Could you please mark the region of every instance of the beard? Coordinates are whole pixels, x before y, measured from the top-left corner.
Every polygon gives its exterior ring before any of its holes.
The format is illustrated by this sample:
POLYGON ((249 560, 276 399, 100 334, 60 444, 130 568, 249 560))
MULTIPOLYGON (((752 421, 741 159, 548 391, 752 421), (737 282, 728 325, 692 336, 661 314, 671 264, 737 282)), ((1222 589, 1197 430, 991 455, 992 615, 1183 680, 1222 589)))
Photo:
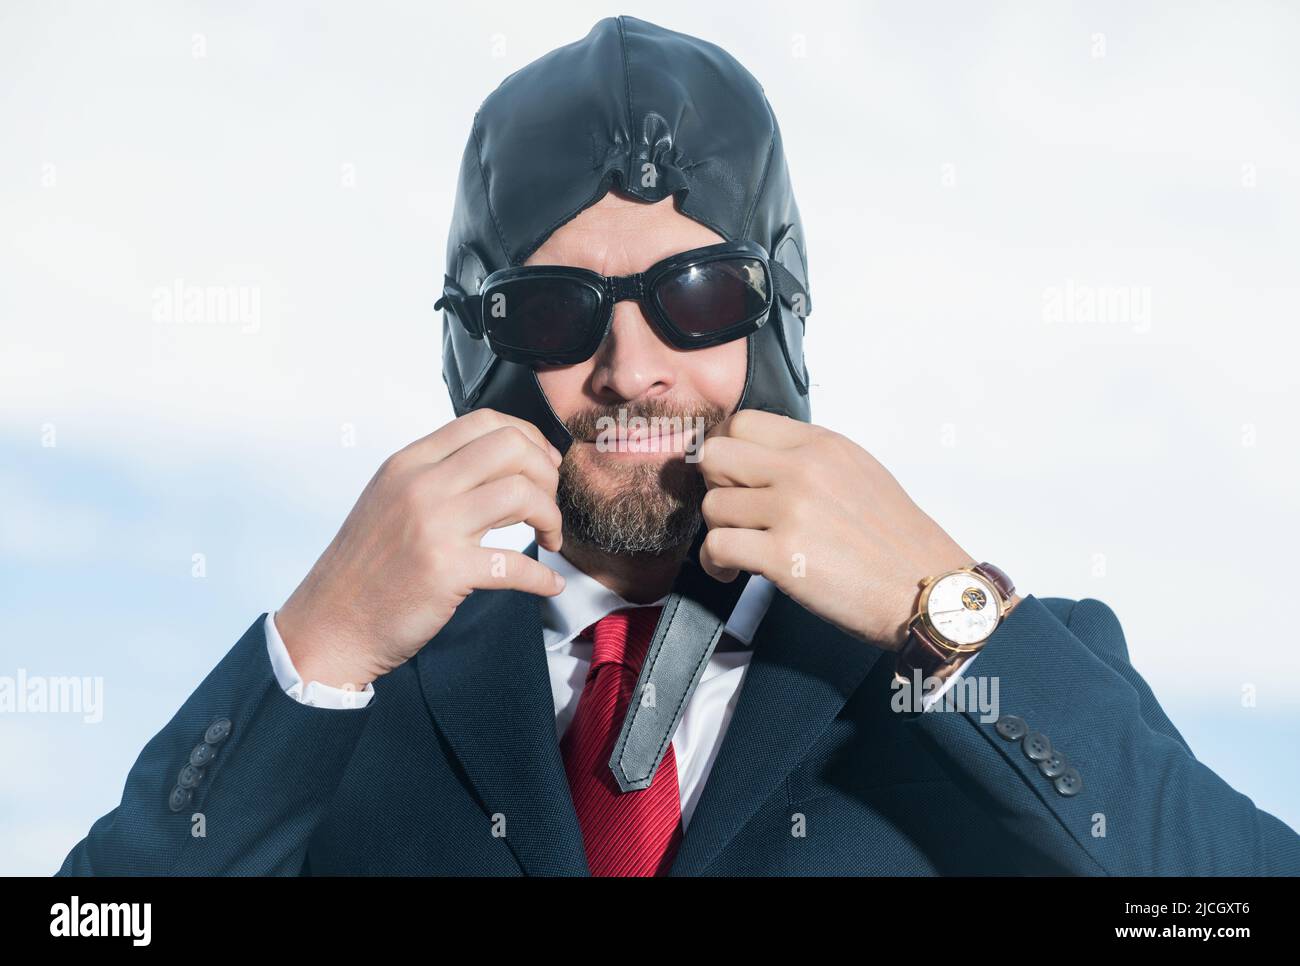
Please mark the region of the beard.
MULTIPOLYGON (((707 488, 704 479, 693 465, 678 457, 661 460, 621 459, 575 445, 564 456, 559 471, 557 503, 563 517, 564 540, 579 543, 607 556, 663 556, 679 554, 689 546, 702 525, 701 503, 707 488)), ((590 442, 598 438, 603 420, 660 419, 681 419, 686 426, 702 418, 705 432, 727 416, 720 407, 699 403, 689 410, 673 403, 649 401, 639 404, 599 407, 576 414, 564 423, 576 442, 590 442)))

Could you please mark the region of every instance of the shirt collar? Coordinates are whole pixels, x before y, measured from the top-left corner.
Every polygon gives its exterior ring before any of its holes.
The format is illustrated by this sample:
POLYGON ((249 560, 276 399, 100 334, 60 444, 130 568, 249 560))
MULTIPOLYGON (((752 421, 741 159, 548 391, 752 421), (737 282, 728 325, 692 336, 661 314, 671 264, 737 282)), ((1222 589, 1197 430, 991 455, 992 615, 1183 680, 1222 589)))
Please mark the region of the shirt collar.
MULTIPOLYGON (((565 589, 556 596, 540 598, 544 644, 548 650, 555 650, 572 640, 585 629, 610 613, 620 609, 663 605, 667 595, 650 604, 635 604, 624 599, 575 566, 561 554, 538 546, 538 561, 566 578, 565 589)), ((748 646, 772 598, 776 587, 760 576, 751 577, 726 626, 726 633, 748 646)))
POLYGON ((564 590, 558 595, 540 598, 544 641, 548 651, 557 648, 571 640, 588 627, 614 611, 627 608, 662 605, 667 596, 649 604, 633 604, 602 585, 594 578, 579 569, 561 554, 538 546, 538 561, 560 574, 565 580, 564 590))

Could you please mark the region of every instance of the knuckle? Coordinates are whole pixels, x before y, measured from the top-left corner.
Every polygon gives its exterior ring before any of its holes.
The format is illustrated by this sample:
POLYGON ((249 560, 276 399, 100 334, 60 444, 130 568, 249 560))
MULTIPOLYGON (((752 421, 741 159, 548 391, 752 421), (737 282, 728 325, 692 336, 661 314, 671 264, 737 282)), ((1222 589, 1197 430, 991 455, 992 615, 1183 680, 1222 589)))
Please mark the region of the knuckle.
POLYGON ((701 511, 707 518, 716 518, 725 512, 730 499, 730 492, 726 488, 718 487, 713 487, 706 492, 701 504, 701 511))
POLYGON ((715 563, 721 563, 728 559, 728 555, 732 542, 729 535, 719 530, 712 530, 706 537, 701 547, 715 563))
POLYGON ((806 459, 793 461, 792 470, 797 489, 802 494, 806 494, 815 488, 820 478, 821 472, 816 460, 806 459))
POLYGON ((524 447, 519 454, 521 471, 533 479, 538 486, 553 493, 557 489, 559 480, 559 470, 552 462, 549 456, 532 441, 524 436, 524 447))
POLYGON ((832 453, 841 457, 851 457, 855 455, 859 448, 854 442, 844 435, 822 428, 820 442, 832 453))
POLYGON ((390 481, 402 475, 408 458, 404 449, 391 454, 383 461, 376 472, 376 477, 381 480, 390 481))
POLYGON ((734 435, 747 436, 756 430, 759 417, 754 410, 742 410, 733 415, 731 422, 732 431, 734 435))
POLYGON ((535 489, 533 493, 536 493, 539 507, 539 511, 544 517, 557 523, 562 520, 561 512, 556 501, 551 495, 539 492, 535 489))
POLYGON ((791 526, 802 532, 807 529, 816 519, 820 511, 815 502, 805 494, 785 502, 784 513, 791 526))
POLYGON ((498 427, 504 424, 505 420, 501 413, 493 409, 487 408, 475 410, 463 417, 470 425, 487 429, 498 427))
POLYGON ((429 514, 421 513, 418 500, 414 496, 412 491, 408 489, 401 492, 394 502, 399 516, 410 521, 408 531, 413 537, 417 543, 425 543, 431 535, 433 525, 429 514))
POLYGON ((428 546, 425 555, 425 561, 428 572, 433 580, 440 583, 445 582, 450 579, 454 571, 451 559, 452 555, 445 545, 436 542, 428 546))
POLYGON ((527 457, 527 449, 534 448, 524 433, 516 425, 506 424, 495 430, 493 434, 498 444, 510 455, 522 459, 527 457))
POLYGON ((444 542, 444 532, 441 521, 435 513, 421 513, 412 505, 408 505, 403 511, 412 522, 409 531, 412 535, 415 543, 423 552, 431 552, 439 548, 444 542))
POLYGON ((426 502, 424 498, 426 482, 422 477, 404 479, 397 487, 395 493, 395 501, 403 513, 407 514, 409 518, 414 520, 417 526, 428 523, 434 514, 425 511, 426 502))
POLYGON ((701 512, 707 517, 716 515, 720 498, 718 495, 721 491, 716 487, 708 490, 705 494, 701 502, 701 512))
POLYGON ((520 507, 527 504, 531 500, 533 493, 533 485, 525 476, 516 474, 505 479, 502 485, 504 496, 508 503, 513 507, 520 507))
POLYGON ((541 481, 548 481, 554 478, 558 479, 558 470, 551 461, 548 455, 529 440, 528 445, 528 451, 525 455, 531 470, 538 476, 541 481))
POLYGON ((559 469, 552 464, 549 459, 544 459, 544 469, 547 491, 553 495, 557 492, 560 476, 559 469))

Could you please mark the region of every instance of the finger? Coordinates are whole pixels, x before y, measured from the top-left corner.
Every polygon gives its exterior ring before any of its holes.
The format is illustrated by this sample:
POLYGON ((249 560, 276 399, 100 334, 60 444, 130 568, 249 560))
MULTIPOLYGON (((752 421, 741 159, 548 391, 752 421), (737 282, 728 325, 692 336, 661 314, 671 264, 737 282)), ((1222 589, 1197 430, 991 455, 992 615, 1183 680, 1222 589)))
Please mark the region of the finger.
POLYGON ((777 463, 782 457, 781 451, 769 449, 756 443, 724 436, 706 438, 698 453, 697 468, 710 486, 731 486, 754 487, 770 486, 774 481, 777 471, 777 463))
POLYGON ((492 480, 519 474, 527 476, 542 490, 554 494, 558 483, 558 470, 551 460, 514 426, 505 426, 474 439, 435 466, 436 474, 451 493, 463 493, 492 480))
POLYGON ((779 497, 775 489, 770 487, 751 488, 747 487, 718 486, 709 489, 703 499, 701 509, 705 521, 710 528, 735 528, 765 530, 775 525, 780 509, 779 497))
POLYGON ((708 436, 718 435, 750 441, 770 448, 783 449, 792 448, 806 443, 817 428, 809 424, 780 415, 759 410, 747 409, 734 413, 710 430, 708 436))
POLYGON ((564 589, 564 578, 548 567, 520 552, 479 547, 474 550, 473 574, 471 578, 471 587, 475 589, 511 589, 542 596, 554 596, 564 589))
POLYGON ((410 444, 394 456, 402 461, 435 463, 443 460, 475 439, 506 427, 511 427, 520 432, 542 451, 555 466, 559 465, 561 458, 559 451, 549 443, 538 428, 525 420, 490 409, 480 409, 471 412, 445 425, 434 432, 410 444))
POLYGON ((742 570, 752 574, 761 574, 767 570, 773 539, 763 531, 733 528, 718 528, 710 530, 702 544, 699 554, 700 564, 709 574, 726 583, 742 570))
POLYGON ((562 540, 562 517, 553 495, 542 490, 527 476, 518 474, 491 481, 462 494, 451 502, 451 516, 465 527, 464 532, 481 537, 489 530, 512 525, 521 522, 533 527, 539 544, 549 550, 559 551, 562 540))

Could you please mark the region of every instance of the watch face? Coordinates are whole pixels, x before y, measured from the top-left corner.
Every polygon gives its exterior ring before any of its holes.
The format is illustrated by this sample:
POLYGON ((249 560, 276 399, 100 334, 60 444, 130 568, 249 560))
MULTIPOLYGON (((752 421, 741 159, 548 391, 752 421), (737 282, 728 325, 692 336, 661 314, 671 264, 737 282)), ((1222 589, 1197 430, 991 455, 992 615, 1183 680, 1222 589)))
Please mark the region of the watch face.
POLYGON ((995 590, 985 581, 967 572, 959 572, 942 577, 931 586, 925 610, 932 626, 945 638, 956 645, 969 645, 979 643, 991 635, 999 621, 1000 609, 995 590))

